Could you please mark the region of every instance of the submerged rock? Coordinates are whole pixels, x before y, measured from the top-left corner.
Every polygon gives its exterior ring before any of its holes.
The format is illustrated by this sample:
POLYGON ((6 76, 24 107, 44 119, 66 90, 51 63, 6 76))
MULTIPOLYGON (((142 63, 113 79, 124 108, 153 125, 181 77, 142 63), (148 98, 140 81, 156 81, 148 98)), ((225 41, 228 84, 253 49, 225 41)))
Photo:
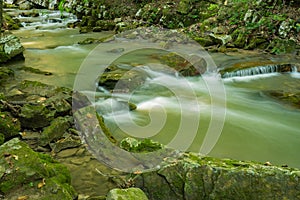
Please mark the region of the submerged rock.
POLYGON ((300 109, 300 92, 296 92, 282 91, 265 91, 262 93, 268 96, 273 98, 274 99, 279 101, 297 108, 300 109))
POLYGON ((0 84, 2 84, 6 82, 12 78, 14 77, 14 71, 12 69, 5 67, 0 67, 0 84))
POLYGON ((20 141, 19 139, 15 138, 3 144, 0 148, 0 188, 1 194, 4 194, 5 199, 19 199, 19 197, 26 197, 26 199, 62 199, 69 200, 76 199, 77 195, 70 183, 71 183, 70 173, 65 166, 56 162, 48 155, 37 153, 31 150, 26 143, 20 141))
POLYGON ((23 57, 23 51, 25 50, 21 43, 20 42, 19 38, 13 35, 7 35, 0 38, 0 63, 2 62, 6 62, 16 57, 22 55, 23 57))
POLYGON ((148 200, 147 196, 145 194, 141 189, 137 188, 130 188, 126 189, 114 189, 110 190, 107 196, 106 200, 148 200))
POLYGON ((140 188, 145 191, 149 199, 158 199, 162 200, 177 199, 240 199, 296 199, 300 198, 300 188, 299 177, 296 169, 284 168, 273 166, 268 166, 252 162, 245 162, 226 159, 218 159, 207 157, 202 157, 196 154, 191 153, 187 153, 177 159, 172 158, 166 159, 159 170, 151 172, 143 173, 135 178, 135 186, 140 188))

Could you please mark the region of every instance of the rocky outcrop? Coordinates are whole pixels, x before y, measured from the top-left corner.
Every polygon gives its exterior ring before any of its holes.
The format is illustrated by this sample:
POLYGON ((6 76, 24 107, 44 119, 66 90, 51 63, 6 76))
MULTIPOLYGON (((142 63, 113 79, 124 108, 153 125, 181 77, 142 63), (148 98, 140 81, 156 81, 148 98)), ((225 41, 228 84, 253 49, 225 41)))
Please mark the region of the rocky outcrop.
POLYGON ((7 61, 15 59, 17 57, 23 57, 23 51, 25 50, 21 43, 20 42, 19 38, 13 35, 6 35, 2 37, 0 37, 0 63, 7 62, 7 61))
POLYGON ((258 163, 238 161, 226 159, 216 159, 208 157, 204 157, 191 153, 187 153, 176 159, 172 158, 166 159, 159 170, 138 175, 134 178, 135 182, 135 186, 140 188, 147 194, 148 198, 154 200, 158 199, 162 200, 177 199, 177 200, 184 199, 242 199, 246 200, 259 199, 300 199, 300 181, 299 183, 300 172, 298 169, 294 169, 272 166, 268 162, 264 165, 258 163))
POLYGON ((56 162, 48 155, 37 153, 30 149, 28 145, 16 138, 7 142, 0 146, 0 191, 4 196, 5 199, 37 199, 41 200, 52 199, 62 199, 69 200, 76 199, 77 195, 72 186, 70 185, 71 183, 70 173, 65 166, 56 162))

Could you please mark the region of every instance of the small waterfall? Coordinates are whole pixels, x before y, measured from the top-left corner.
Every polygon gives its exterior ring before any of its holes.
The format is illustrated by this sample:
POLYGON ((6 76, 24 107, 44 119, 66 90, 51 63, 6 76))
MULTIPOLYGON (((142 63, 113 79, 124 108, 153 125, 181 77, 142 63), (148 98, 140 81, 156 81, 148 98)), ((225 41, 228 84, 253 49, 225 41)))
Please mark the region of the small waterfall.
POLYGON ((259 66, 242 69, 238 69, 231 71, 224 72, 225 70, 223 72, 223 74, 221 70, 222 78, 241 77, 246 76, 250 76, 262 74, 273 73, 280 73, 293 72, 297 72, 298 70, 296 66, 291 64, 278 64, 276 65, 271 65, 259 66))

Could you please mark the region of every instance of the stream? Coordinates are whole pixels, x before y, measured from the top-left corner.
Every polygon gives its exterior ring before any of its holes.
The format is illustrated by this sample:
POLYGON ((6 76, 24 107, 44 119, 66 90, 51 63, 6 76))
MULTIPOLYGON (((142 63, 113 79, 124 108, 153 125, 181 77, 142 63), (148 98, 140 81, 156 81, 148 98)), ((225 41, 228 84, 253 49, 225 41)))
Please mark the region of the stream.
MULTIPOLYGON (((277 90, 300 92, 300 73, 293 72, 284 74, 276 73, 223 79, 226 96, 226 113, 223 128, 217 143, 208 155, 221 158, 267 162, 278 165, 286 165, 300 168, 300 160, 298 152, 300 152, 300 111, 290 106, 276 101, 264 95, 262 91, 277 90)), ((170 143, 171 139, 176 136, 181 121, 184 117, 184 131, 188 132, 195 129, 195 124, 199 124, 196 128, 197 133, 194 138, 187 138, 192 141, 186 150, 198 152, 203 141, 211 120, 211 99, 205 82, 202 77, 191 77, 185 78, 171 76, 165 73, 155 71, 145 68, 146 72, 151 74, 151 78, 146 80, 143 86, 134 91, 134 93, 127 96, 123 94, 115 94, 121 98, 128 99, 137 105, 137 109, 128 116, 126 110, 104 115, 105 122, 116 138, 123 138, 129 136, 121 127, 129 127, 132 135, 138 136, 142 130, 152 134, 151 138, 165 144, 170 143), (164 126, 157 131, 157 126, 147 126, 152 123, 149 113, 158 116, 167 115, 164 126), (184 98, 179 100, 174 93, 170 92, 169 88, 188 92, 195 92, 196 99, 184 98)), ((109 32, 80 34, 78 29, 66 28, 67 23, 77 20, 72 16, 65 13, 66 17, 61 20, 59 11, 40 11, 40 17, 19 17, 25 27, 12 32, 19 37, 26 50, 24 54, 26 61, 11 62, 10 66, 15 69, 18 80, 33 80, 54 85, 72 88, 78 71, 83 61, 94 48, 109 48, 97 44, 79 45, 78 42, 88 38, 103 38, 113 33, 109 32), (18 69, 24 66, 30 67, 53 73, 49 76, 32 73, 18 69)), ((262 62, 266 60, 275 61, 300 63, 300 58, 295 56, 278 56, 262 54, 254 52, 241 52, 239 53, 212 53, 211 57, 219 68, 225 68, 240 62, 262 62)), ((146 59, 144 54, 135 54, 125 58, 126 62, 132 60, 146 59)), ((25 11, 6 10, 16 15, 25 11)), ((216 104, 217 109, 224 109, 223 104, 216 104)), ((97 193, 96 184, 93 192, 97 193)), ((125 60, 116 61, 121 63, 125 60)), ((115 49, 113 45, 110 49, 115 49)))

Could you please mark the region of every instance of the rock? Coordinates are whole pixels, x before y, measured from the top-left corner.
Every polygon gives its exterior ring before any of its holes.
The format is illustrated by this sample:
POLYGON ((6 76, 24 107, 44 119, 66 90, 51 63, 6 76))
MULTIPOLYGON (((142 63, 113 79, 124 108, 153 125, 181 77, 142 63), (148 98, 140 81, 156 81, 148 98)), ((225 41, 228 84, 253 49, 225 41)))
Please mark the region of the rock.
POLYGON ((135 178, 135 186, 140 188, 145 191, 149 199, 158 199, 162 200, 177 199, 245 199, 271 199, 275 198, 282 199, 297 199, 300 195, 300 187, 299 178, 294 169, 285 168, 273 166, 266 166, 259 163, 238 161, 227 159, 219 159, 207 157, 203 157, 192 153, 186 153, 177 159, 168 158, 162 164, 160 169, 156 171, 143 173, 135 178))
POLYGON ((257 65, 260 63, 252 62, 246 63, 248 62, 244 63, 238 63, 233 66, 219 71, 222 77, 223 78, 238 77, 255 75, 262 74, 273 73, 277 72, 280 73, 292 72, 294 71, 296 67, 292 64, 284 64, 268 63, 261 62, 261 65, 257 65))
POLYGON ((18 30, 21 26, 22 28, 22 25, 19 19, 13 17, 9 15, 4 13, 4 24, 6 25, 4 25, 6 29, 11 30, 18 30))
POLYGON ((107 196, 106 200, 141 200, 148 200, 147 196, 145 194, 141 189, 137 188, 129 188, 127 189, 114 189, 110 190, 107 196))
POLYGON ((27 196, 27 199, 64 199, 69 200, 76 199, 77 195, 71 184, 70 173, 65 166, 54 161, 50 156, 32 151, 25 142, 21 142, 19 139, 15 138, 0 146, 0 175, 1 179, 0 186, 0 192, 5 195, 5 199, 16 199, 21 196, 27 196))
POLYGON ((274 99, 285 104, 290 105, 296 108, 300 109, 300 92, 281 91, 263 91, 263 94, 273 98, 274 99))
POLYGON ((14 77, 14 71, 12 69, 5 67, 0 67, 0 85, 6 82, 14 77))
POLYGON ((50 146, 52 150, 52 152, 56 153, 61 151, 62 150, 66 149, 79 147, 81 144, 81 140, 75 140, 69 137, 68 138, 62 139, 61 139, 58 141, 54 143, 51 143, 50 146))
POLYGON ((22 127, 27 128, 33 128, 33 129, 37 128, 41 128, 49 125, 52 120, 53 120, 55 115, 55 111, 51 110, 46 106, 42 104, 38 105, 25 104, 21 109, 20 118, 20 120, 22 127))
POLYGON ((232 37, 229 35, 224 35, 211 33, 210 35, 209 33, 209 35, 215 43, 216 43, 220 45, 225 45, 230 42, 232 41, 232 37))
POLYGON ((146 80, 147 75, 143 72, 141 71, 124 69, 122 66, 118 65, 109 65, 102 74, 99 79, 98 86, 104 87, 105 89, 112 90, 116 89, 120 92, 125 92, 132 91, 146 80))
POLYGON ((20 42, 19 38, 13 35, 5 35, 0 38, 0 63, 6 62, 17 56, 23 55, 24 48, 20 42))
POLYGON ((44 146, 55 140, 56 140, 60 139, 70 126, 70 120, 66 117, 59 117, 57 118, 56 118, 52 121, 51 122, 50 126, 46 127, 43 131, 40 140, 40 145, 43 146, 44 146))
POLYGON ((10 139, 10 138, 18 136, 21 129, 19 120, 17 118, 13 118, 10 113, 6 112, 1 112, 0 110, 0 134, 2 139, 3 137, 3 141, 1 138, 0 141, 2 140, 3 142, 6 140, 10 139))
POLYGON ((140 141, 134 138, 127 137, 120 142, 120 147, 125 150, 131 152, 135 152, 139 153, 144 152, 151 152, 159 150, 163 148, 163 145, 157 142, 153 141, 149 139, 144 139, 140 141))
POLYGON ((18 69, 33 73, 37 74, 48 75, 52 75, 52 73, 50 72, 42 71, 42 70, 30 67, 28 67, 24 66, 18 69))

